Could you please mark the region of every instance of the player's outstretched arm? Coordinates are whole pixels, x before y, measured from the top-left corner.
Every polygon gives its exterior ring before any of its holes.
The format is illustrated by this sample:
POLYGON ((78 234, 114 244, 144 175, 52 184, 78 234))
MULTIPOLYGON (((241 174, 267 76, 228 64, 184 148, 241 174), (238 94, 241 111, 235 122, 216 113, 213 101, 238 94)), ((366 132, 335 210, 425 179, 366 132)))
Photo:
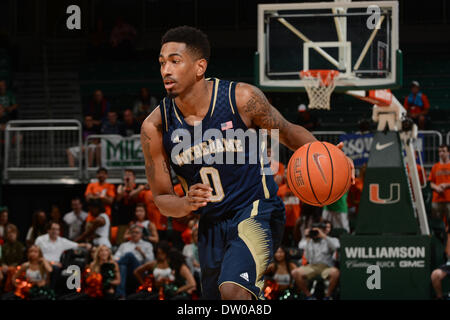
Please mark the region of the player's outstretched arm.
POLYGON ((239 113, 246 125, 250 128, 258 127, 264 129, 278 129, 279 133, 280 141, 289 148, 294 151, 296 150, 305 144, 316 141, 316 139, 309 131, 302 127, 291 123, 284 118, 277 109, 271 105, 261 90, 254 86, 244 83, 238 83, 236 87, 236 102, 239 113))
POLYGON ((201 207, 205 206, 211 196, 212 189, 208 186, 200 184, 191 186, 185 197, 179 197, 174 191, 170 173, 170 166, 167 155, 163 147, 162 134, 162 122, 159 108, 156 108, 152 113, 143 123, 141 130, 141 143, 145 161, 146 176, 154 197, 154 202, 162 214, 166 216, 179 218, 187 215, 201 207))
MULTIPOLYGON (((309 131, 302 127, 291 123, 284 118, 277 109, 271 105, 261 90, 254 86, 244 83, 238 83, 236 87, 236 102, 239 113, 242 119, 249 128, 256 127, 269 130, 274 129, 279 129, 279 134, 280 142, 292 150, 295 151, 303 145, 317 140, 309 131)), ((352 185, 355 181, 355 172, 353 160, 349 158, 348 159, 352 169, 352 185)), ((342 142, 337 145, 339 149, 343 148, 344 144, 342 142)))

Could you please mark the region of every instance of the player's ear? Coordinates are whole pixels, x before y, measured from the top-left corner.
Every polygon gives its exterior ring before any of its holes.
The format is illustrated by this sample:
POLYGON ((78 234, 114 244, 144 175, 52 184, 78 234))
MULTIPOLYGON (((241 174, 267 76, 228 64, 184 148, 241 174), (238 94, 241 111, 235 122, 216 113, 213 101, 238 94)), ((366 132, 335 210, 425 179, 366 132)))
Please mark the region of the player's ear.
POLYGON ((197 60, 197 74, 195 74, 199 77, 201 77, 205 74, 207 67, 207 63, 206 59, 201 59, 197 60))

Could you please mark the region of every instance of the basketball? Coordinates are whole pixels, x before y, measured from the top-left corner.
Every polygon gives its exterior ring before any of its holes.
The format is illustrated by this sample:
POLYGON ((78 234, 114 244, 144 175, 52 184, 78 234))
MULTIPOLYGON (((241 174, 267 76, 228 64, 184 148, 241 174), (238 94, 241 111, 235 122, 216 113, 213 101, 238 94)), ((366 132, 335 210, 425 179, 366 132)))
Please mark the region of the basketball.
POLYGON ((316 141, 305 145, 295 151, 288 164, 287 173, 288 186, 291 190, 301 201, 314 206, 323 206, 332 204, 341 198, 350 189, 352 170, 349 161, 343 152, 335 146, 329 143, 316 141))

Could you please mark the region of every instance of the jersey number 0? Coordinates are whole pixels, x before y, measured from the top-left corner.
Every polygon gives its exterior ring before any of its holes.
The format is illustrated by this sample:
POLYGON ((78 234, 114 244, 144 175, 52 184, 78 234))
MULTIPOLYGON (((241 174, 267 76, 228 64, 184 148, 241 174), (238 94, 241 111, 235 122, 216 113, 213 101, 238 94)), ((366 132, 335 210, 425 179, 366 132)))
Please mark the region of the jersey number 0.
POLYGON ((213 195, 210 200, 212 202, 218 202, 222 201, 225 195, 223 189, 220 177, 218 170, 212 167, 204 167, 200 170, 200 174, 202 181, 202 183, 211 186, 211 182, 212 180, 213 195))

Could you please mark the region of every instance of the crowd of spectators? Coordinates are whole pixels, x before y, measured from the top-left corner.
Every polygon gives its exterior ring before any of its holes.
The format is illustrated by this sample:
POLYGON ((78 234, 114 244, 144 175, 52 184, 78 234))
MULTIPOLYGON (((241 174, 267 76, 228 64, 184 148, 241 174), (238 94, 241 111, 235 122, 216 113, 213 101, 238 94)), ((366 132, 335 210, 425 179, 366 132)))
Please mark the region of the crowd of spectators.
MULTIPOLYGON (((108 171, 101 167, 97 173, 97 181, 87 185, 83 198, 75 197, 70 201, 71 211, 61 215, 58 206, 52 206, 48 215, 40 208, 33 213, 32 222, 26 236, 26 243, 22 244, 18 239, 18 228, 8 222, 8 211, 5 207, 0 214, 1 263, 0 286, 3 299, 195 299, 201 297, 200 279, 201 275, 198 253, 198 217, 193 214, 180 219, 168 218, 161 214, 154 203, 152 193, 148 185, 137 185, 134 170, 124 170, 123 183, 116 185, 108 183, 108 171), (72 265, 78 265, 82 270, 82 287, 76 292, 69 292, 65 283, 70 274, 67 270, 72 265)), ((313 222, 323 220, 322 216, 308 224, 299 218, 304 206, 293 196, 285 182, 286 169, 279 163, 276 179, 280 186, 279 194, 285 202, 287 216, 285 237, 282 246, 275 255, 275 260, 268 270, 264 291, 267 298, 297 297, 303 293, 308 298, 308 292, 304 290, 305 268, 320 269, 320 275, 331 284, 328 289, 330 295, 338 277, 338 271, 333 270, 333 253, 339 246, 334 238, 321 236, 329 233, 331 225, 319 232, 320 240, 310 237, 310 231, 322 228, 313 222), (326 261, 315 261, 310 257, 312 250, 324 250, 329 244, 326 261), (287 248, 297 248, 304 254, 294 259, 290 259, 291 252, 287 248), (278 282, 276 289, 271 281, 278 282), (285 293, 274 294, 278 289, 285 293), (322 268, 322 264, 327 264, 328 268, 322 268), (323 240, 322 244, 314 245, 323 240)), ((178 183, 173 190, 181 197, 185 193, 178 183)))
MULTIPOLYGON (((84 199, 75 196, 71 201, 71 211, 61 216, 58 206, 53 206, 47 215, 45 211, 38 209, 33 213, 32 224, 26 235, 26 244, 22 244, 18 239, 18 227, 8 222, 8 208, 2 208, 0 214, 0 266, 0 291, 3 299, 125 299, 130 297, 138 299, 191 299, 201 296, 199 284, 200 274, 197 244, 197 217, 193 215, 182 219, 173 219, 162 216, 153 202, 153 198, 148 185, 136 185, 135 174, 132 170, 125 170, 122 183, 116 186, 107 182, 108 174, 106 169, 100 168, 97 173, 97 181, 89 184, 86 188, 84 199), (75 292, 68 291, 66 282, 71 273, 67 269, 73 265, 81 266, 83 275, 81 288, 75 292), (83 210, 83 202, 87 210, 83 210)), ((182 186, 176 185, 176 193, 183 195, 182 186)))

